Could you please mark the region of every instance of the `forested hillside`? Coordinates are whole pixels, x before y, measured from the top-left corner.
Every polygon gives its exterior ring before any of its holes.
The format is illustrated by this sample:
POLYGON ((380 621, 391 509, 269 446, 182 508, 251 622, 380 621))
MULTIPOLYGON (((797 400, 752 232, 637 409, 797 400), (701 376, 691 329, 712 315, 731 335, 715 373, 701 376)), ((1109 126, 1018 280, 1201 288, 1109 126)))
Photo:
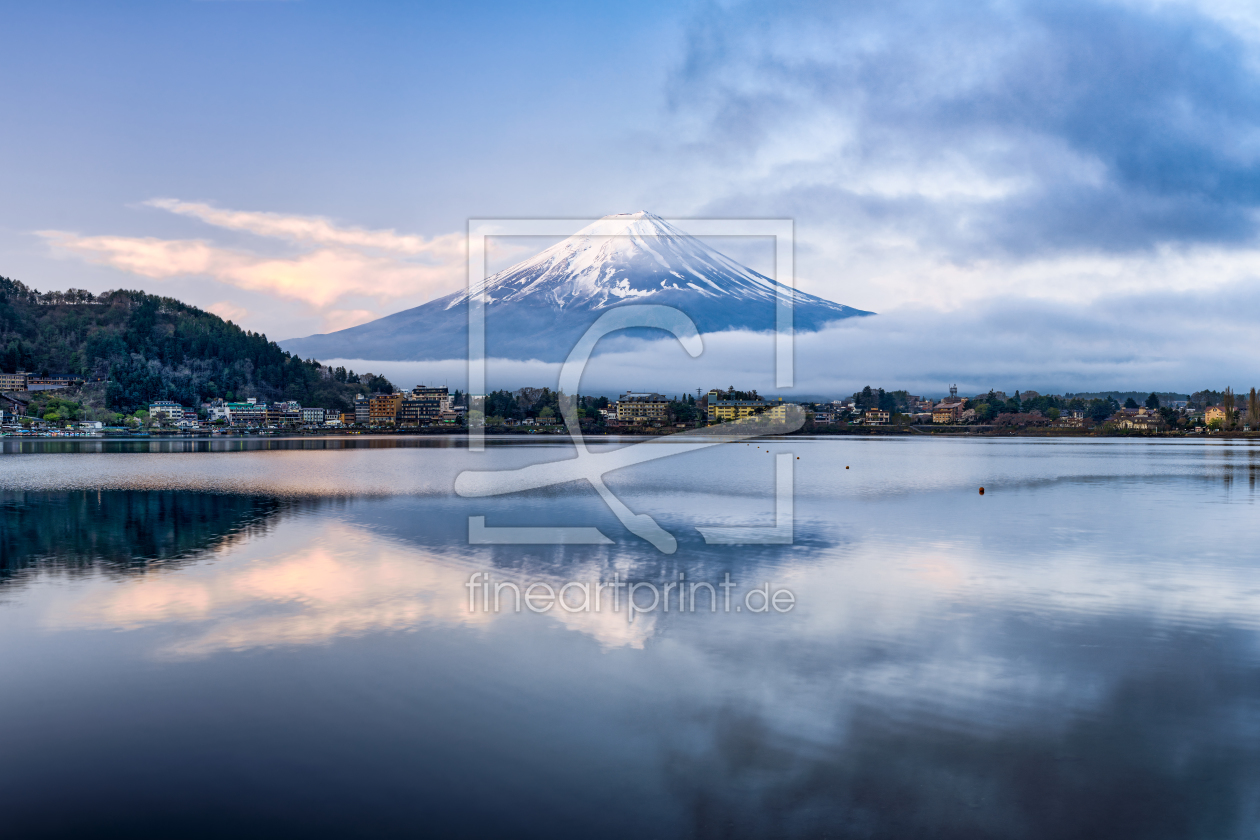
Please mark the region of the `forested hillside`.
POLYGON ((39 374, 79 374, 87 379, 104 381, 104 408, 127 414, 157 399, 171 399, 190 406, 219 396, 227 399, 298 400, 303 404, 348 410, 355 393, 392 390, 391 384, 379 377, 359 383, 359 377, 331 371, 314 360, 304 360, 281 349, 262 334, 249 332, 212 314, 167 297, 122 290, 93 295, 81 290, 40 293, 17 281, 0 277, 0 371, 13 372, 20 369, 39 374))

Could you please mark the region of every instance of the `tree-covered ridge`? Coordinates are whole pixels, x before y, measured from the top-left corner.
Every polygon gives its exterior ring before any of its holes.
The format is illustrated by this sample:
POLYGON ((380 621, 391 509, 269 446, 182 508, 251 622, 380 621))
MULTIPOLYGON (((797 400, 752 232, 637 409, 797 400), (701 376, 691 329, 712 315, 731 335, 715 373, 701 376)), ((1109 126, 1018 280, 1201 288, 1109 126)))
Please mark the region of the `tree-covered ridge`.
MULTIPOLYGON (((81 290, 40 293, 15 280, 0 277, 0 371, 26 370, 38 374, 77 374, 88 380, 105 382, 105 407, 126 414, 159 399, 169 399, 191 406, 212 399, 298 400, 301 404, 348 410, 360 383, 341 380, 318 362, 293 356, 260 333, 253 333, 219 317, 171 298, 124 289, 95 295, 81 290)), ((393 388, 383 378, 373 376, 370 389, 393 388)))

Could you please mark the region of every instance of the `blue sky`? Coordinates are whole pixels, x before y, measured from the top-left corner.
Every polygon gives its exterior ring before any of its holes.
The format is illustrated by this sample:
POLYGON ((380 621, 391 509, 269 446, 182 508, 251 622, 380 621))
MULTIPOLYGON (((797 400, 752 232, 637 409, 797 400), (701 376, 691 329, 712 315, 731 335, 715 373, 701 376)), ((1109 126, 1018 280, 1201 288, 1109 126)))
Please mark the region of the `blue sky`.
MULTIPOLYGON (((1255 289, 1260 175, 1260 11, 1231 0, 1004 0, 990 3, 896 2, 431 4, 242 0, 100 4, 52 2, 4 7, 5 50, 1 54, 0 271, 42 289, 138 287, 183 298, 279 339, 342 327, 412 306, 454 289, 463 281, 462 232, 469 217, 588 217, 644 209, 666 216, 788 217, 797 220, 799 285, 808 291, 881 314, 905 362, 869 359, 869 375, 912 381, 916 353, 906 336, 921 329, 943 377, 952 362, 969 385, 1007 387, 1011 354, 972 338, 1006 332, 1015 318, 1035 325, 1046 354, 1021 358, 1022 386, 1049 389, 1247 387, 1260 369, 1244 337, 1260 315, 1255 289), (933 336, 955 323, 970 331, 964 356, 941 359, 933 336), (1228 346, 1188 363, 1179 348, 1215 337, 1228 346)), ((857 346, 881 338, 874 318, 857 346)))

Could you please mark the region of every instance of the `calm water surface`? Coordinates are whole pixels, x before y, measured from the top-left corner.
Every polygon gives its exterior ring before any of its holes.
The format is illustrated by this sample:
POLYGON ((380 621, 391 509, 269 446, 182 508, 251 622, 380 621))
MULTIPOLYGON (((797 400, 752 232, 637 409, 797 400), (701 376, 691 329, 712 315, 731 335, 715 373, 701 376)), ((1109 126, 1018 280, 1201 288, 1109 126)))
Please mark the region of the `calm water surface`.
POLYGON ((566 445, 533 441, 470 452, 451 439, 315 441, 4 442, 0 475, 0 835, 16 837, 418 837, 1260 838, 1260 447, 1219 441, 803 440, 730 444, 609 473, 609 488, 678 537, 679 551, 667 556, 625 530, 589 486, 577 483, 502 497, 462 500, 451 489, 459 471, 511 468, 570 456, 566 445), (792 590, 797 605, 787 614, 711 611, 654 613, 469 611, 468 579, 478 571, 499 582, 638 581, 736 581, 735 605, 754 584, 792 590), (774 523, 774 453, 793 453, 796 537, 792 546, 706 546, 695 526, 774 523), (496 525, 598 526, 613 544, 584 546, 469 546, 468 516, 496 525))

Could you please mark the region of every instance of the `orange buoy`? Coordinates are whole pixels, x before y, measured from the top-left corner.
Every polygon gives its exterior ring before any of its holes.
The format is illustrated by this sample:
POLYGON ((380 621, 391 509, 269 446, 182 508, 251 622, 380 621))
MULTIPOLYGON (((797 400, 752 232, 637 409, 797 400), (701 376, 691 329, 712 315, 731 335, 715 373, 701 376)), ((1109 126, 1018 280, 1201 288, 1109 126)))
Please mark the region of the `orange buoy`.
POLYGON ((979 490, 979 495, 984 495, 985 491, 983 487, 980 487, 979 490))

